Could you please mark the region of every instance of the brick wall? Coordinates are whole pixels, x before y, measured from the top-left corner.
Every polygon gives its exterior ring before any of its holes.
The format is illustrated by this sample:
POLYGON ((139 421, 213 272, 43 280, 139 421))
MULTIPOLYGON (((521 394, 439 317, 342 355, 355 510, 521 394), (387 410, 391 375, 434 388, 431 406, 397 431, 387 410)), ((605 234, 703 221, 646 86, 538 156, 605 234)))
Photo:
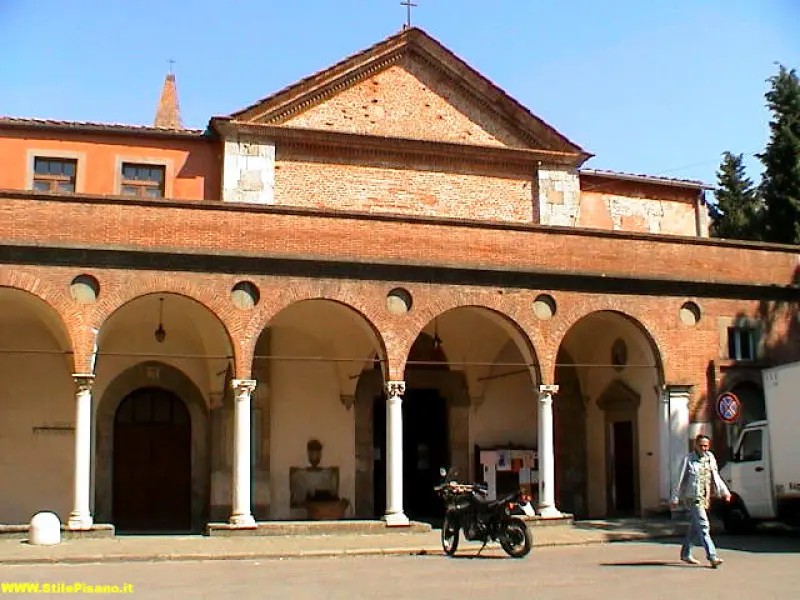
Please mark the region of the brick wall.
POLYGON ((98 198, 90 203, 79 197, 66 202, 27 194, 7 194, 0 202, 0 243, 62 245, 73 247, 107 247, 178 252, 331 259, 336 260, 389 262, 567 273, 583 273, 634 278, 786 286, 794 281, 799 262, 797 251, 743 243, 739 244, 662 236, 635 235, 530 226, 480 227, 454 222, 357 215, 348 216, 266 208, 225 207, 217 203, 172 202, 142 204, 98 198))
POLYGON ((532 175, 484 169, 456 163, 424 164, 412 161, 363 160, 328 157, 308 153, 298 148, 279 147, 275 175, 275 198, 277 204, 300 207, 471 219, 531 223, 533 218, 532 175))

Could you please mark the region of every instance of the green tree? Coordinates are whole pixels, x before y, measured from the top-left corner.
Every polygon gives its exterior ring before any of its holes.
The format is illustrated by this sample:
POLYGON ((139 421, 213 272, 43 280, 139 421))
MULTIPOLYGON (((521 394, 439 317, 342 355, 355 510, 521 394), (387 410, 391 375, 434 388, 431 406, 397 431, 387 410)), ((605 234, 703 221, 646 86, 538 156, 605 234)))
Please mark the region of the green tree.
POLYGON ((717 174, 718 184, 715 191, 716 205, 712 211, 710 232, 712 236, 731 239, 762 240, 762 212, 760 200, 751 180, 746 177, 742 154, 736 155, 729 152, 725 152, 717 174))
POLYGON ((770 78, 771 88, 765 95, 772 117, 770 124, 770 138, 764 152, 757 156, 765 167, 760 188, 765 206, 765 218, 766 240, 779 243, 800 244, 800 83, 795 69, 789 70, 780 64, 778 74, 770 78))

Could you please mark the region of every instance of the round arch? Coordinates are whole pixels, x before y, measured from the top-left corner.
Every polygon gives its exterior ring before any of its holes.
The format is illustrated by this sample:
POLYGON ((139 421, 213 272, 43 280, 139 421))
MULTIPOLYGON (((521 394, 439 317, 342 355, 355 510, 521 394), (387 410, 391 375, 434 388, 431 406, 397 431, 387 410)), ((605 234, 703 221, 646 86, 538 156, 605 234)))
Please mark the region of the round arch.
POLYGON ((394 357, 397 373, 403 373, 412 347, 422 333, 433 337, 436 333, 433 328, 433 324, 445 318, 448 313, 451 317, 459 311, 468 310, 486 318, 493 324, 500 328, 514 344, 522 357, 526 367, 530 372, 531 378, 534 383, 542 381, 541 367, 536 350, 529 334, 520 324, 517 320, 501 309, 484 304, 470 303, 461 304, 455 303, 445 308, 437 304, 429 309, 416 315, 413 326, 409 326, 406 330, 408 334, 397 349, 399 356, 394 357))
POLYGON ((94 307, 91 317, 92 326, 98 331, 98 346, 102 354, 101 342, 109 323, 113 323, 114 319, 128 308, 148 297, 171 297, 186 299, 199 308, 221 326, 231 355, 233 359, 235 372, 240 374, 242 365, 241 348, 241 340, 237 345, 234 333, 242 330, 242 317, 236 310, 232 303, 224 300, 229 298, 229 292, 213 281, 212 286, 217 285, 220 289, 210 291, 191 279, 186 277, 139 275, 135 280, 113 291, 103 295, 94 307))
POLYGON ((253 317, 246 329, 245 339, 252 340, 249 345, 249 355, 252 359, 256 354, 256 347, 263 332, 289 311, 317 303, 328 303, 345 309, 352 318, 351 322, 369 337, 372 344, 372 348, 369 354, 365 354, 364 363, 370 362, 372 356, 377 354, 377 358, 383 370, 387 361, 387 350, 384 338, 380 330, 369 316, 364 307, 343 299, 326 295, 309 294, 305 296, 295 295, 283 298, 281 304, 271 304, 269 309, 264 309, 253 317))
MULTIPOLYGON (((559 351, 564 347, 571 333, 578 326, 590 319, 607 316, 612 319, 618 319, 622 322, 629 324, 638 331, 652 355, 653 361, 652 367, 656 369, 660 383, 665 382, 664 366, 660 349, 655 337, 651 331, 638 316, 616 309, 599 309, 585 312, 578 315, 571 315, 565 322, 562 328, 563 333, 557 347, 559 351)), ((570 353, 575 356, 575 352, 570 353)))
POLYGON ((4 316, 10 316, 15 307, 34 316, 41 322, 52 336, 55 342, 69 358, 71 370, 75 370, 74 350, 75 346, 72 332, 63 317, 66 299, 49 286, 37 280, 29 285, 24 286, 0 284, 0 301, 5 307, 0 319, 4 316), (52 302, 53 298, 60 299, 64 302, 52 302))

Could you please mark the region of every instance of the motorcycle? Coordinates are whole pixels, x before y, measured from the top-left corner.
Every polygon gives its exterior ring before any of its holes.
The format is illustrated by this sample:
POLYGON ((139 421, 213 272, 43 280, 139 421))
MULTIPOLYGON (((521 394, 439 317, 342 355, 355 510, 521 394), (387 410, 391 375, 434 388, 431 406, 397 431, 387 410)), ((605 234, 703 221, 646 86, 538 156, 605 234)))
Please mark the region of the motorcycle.
POLYGON ((444 552, 449 556, 453 556, 457 550, 461 530, 467 540, 483 542, 480 553, 489 541, 498 541, 505 552, 513 558, 521 558, 529 554, 532 546, 532 537, 526 523, 517 515, 524 514, 535 514, 530 505, 530 499, 520 490, 498 500, 489 500, 486 487, 478 484, 460 484, 454 480, 455 474, 454 470, 447 471, 440 469, 444 481, 433 488, 445 503, 445 514, 441 532, 441 539, 444 552))

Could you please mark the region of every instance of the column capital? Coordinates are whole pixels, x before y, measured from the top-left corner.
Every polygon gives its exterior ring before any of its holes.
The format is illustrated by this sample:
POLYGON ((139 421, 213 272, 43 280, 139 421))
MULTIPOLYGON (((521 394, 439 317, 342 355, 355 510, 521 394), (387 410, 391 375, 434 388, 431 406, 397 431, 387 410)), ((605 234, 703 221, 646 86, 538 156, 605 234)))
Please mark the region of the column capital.
POLYGON ((233 379, 231 383, 233 389, 238 393, 244 392, 251 393, 256 389, 257 384, 257 380, 247 379, 233 379))
POLYGON ((551 395, 558 393, 559 389, 559 385, 555 384, 541 384, 538 389, 540 396, 545 395, 551 395))
POLYGON ((73 380, 74 380, 79 392, 84 391, 90 391, 92 387, 95 378, 95 374, 72 374, 73 380))
POLYGON ((388 381, 385 383, 385 387, 387 394, 391 397, 401 396, 405 394, 406 388, 406 382, 399 380, 395 380, 393 381, 388 381))

